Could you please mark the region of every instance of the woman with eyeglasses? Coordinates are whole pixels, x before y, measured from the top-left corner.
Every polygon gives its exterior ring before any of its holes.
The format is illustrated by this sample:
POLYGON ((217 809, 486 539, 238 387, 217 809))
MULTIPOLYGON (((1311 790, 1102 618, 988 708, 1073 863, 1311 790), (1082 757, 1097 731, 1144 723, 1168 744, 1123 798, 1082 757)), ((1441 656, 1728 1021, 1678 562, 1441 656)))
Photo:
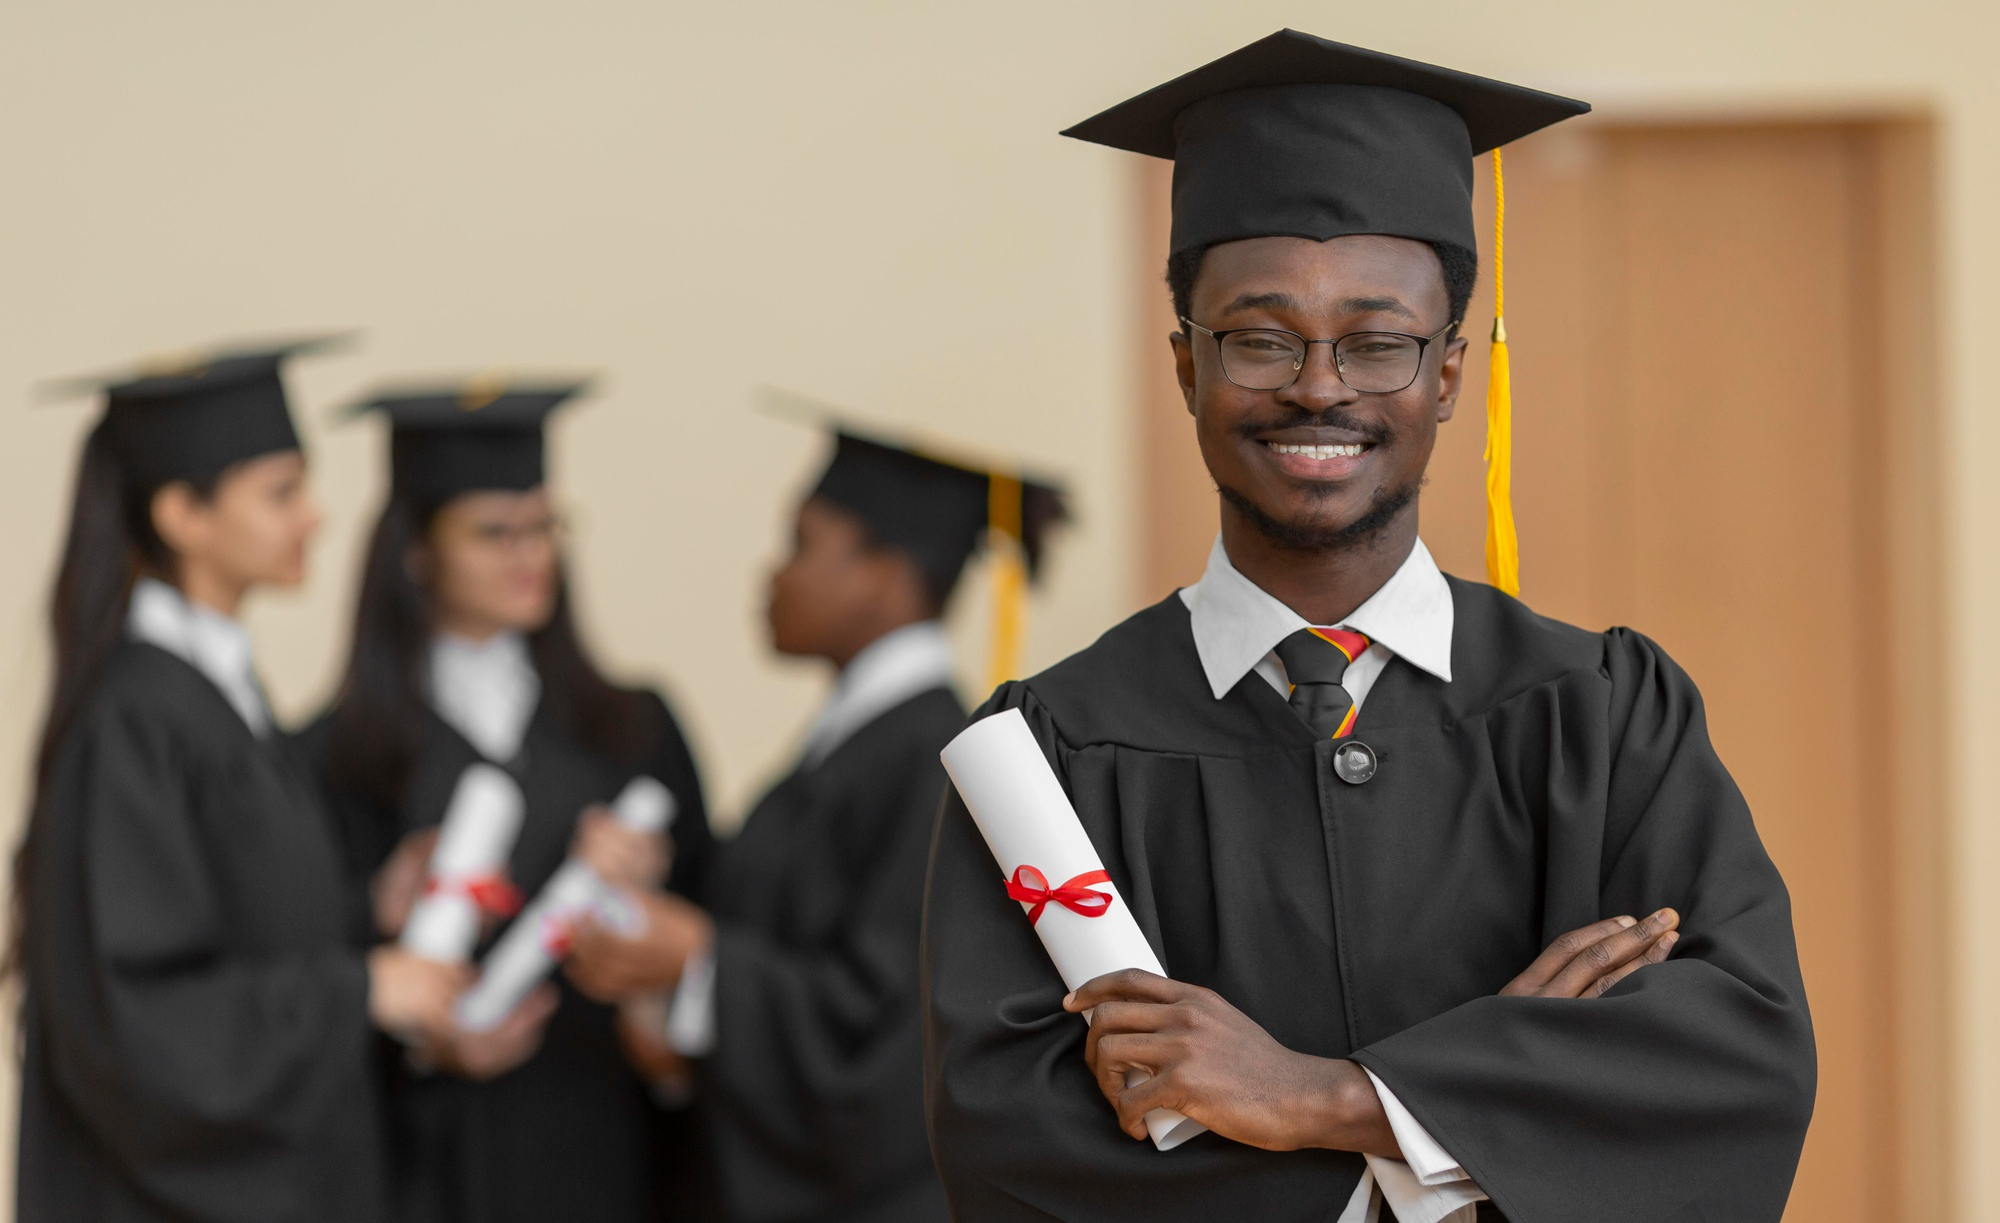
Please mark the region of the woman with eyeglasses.
MULTIPOLYGON (((544 420, 582 387, 570 383, 548 386, 469 385, 379 396, 368 404, 391 421, 391 491, 367 552, 347 669, 335 705, 305 737, 337 810, 357 894, 372 897, 379 934, 400 928, 459 775, 476 762, 499 766, 519 783, 526 809, 507 873, 521 895, 532 899, 567 857, 580 827, 637 776, 652 776, 675 796, 672 838, 624 839, 643 860, 625 864, 624 878, 692 890, 707 857, 709 829, 695 766, 673 716, 657 694, 615 685, 598 671, 580 639, 563 570, 559 523, 544 477, 544 420)), ((557 981, 545 984, 493 1031, 461 1031, 418 1051, 383 1043, 396 1219, 445 1223, 508 1223, 570 1218, 616 1223, 657 1218, 660 1109, 620 1048, 616 1012, 557 981)))
POLYGON ((297 345, 187 359, 94 383, 109 402, 84 445, 53 601, 54 685, 35 766, 33 808, 16 862, 11 965, 25 981, 17 1207, 20 1223, 116 1220, 122 1223, 373 1223, 383 1210, 378 1113, 368 1079, 372 1027, 415 1033, 444 1029, 464 973, 387 946, 354 946, 339 851, 316 785, 272 720, 237 609, 258 588, 298 586, 318 520, 279 368, 297 345))

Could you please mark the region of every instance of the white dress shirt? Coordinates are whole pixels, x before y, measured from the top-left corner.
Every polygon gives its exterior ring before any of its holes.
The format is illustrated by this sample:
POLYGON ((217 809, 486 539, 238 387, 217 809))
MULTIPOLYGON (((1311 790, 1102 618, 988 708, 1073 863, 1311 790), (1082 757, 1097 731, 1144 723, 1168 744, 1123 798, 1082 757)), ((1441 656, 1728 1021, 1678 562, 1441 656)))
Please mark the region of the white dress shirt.
POLYGON ((273 721, 263 690, 256 679, 249 635, 237 620, 187 599, 177 588, 154 578, 143 578, 133 585, 126 620, 127 637, 161 648, 188 663, 214 684, 255 735, 262 739, 270 733, 273 721))
MULTIPOLYGON (((1347 668, 1342 683, 1359 711, 1388 662, 1396 656, 1443 681, 1449 683, 1454 609, 1449 587, 1421 539, 1386 583, 1339 624, 1315 626, 1238 572, 1218 536, 1201 580, 1179 592, 1189 611, 1197 652, 1214 699, 1221 700, 1253 670, 1284 697, 1291 687, 1274 647, 1302 627, 1339 628, 1367 635, 1371 646, 1347 668)), ((1337 1223, 1375 1223, 1385 1196, 1401 1223, 1471 1223, 1478 1202, 1486 1197, 1448 1153, 1372 1072, 1368 1072, 1404 1156, 1401 1160, 1367 1155, 1367 1170, 1337 1223)))
POLYGON ((541 684, 525 637, 517 632, 501 632, 480 643, 449 634, 438 634, 429 646, 426 693, 434 710, 488 760, 504 764, 516 758, 541 697, 541 684))
MULTIPOLYGON (((859 652, 842 670, 827 701, 808 732, 801 758, 801 769, 815 768, 864 726, 896 706, 924 692, 952 685, 953 661, 949 640, 940 621, 932 620, 908 625, 885 634, 859 652)), ((711 1053, 716 1039, 715 986, 716 965, 711 951, 689 959, 665 1011, 665 1041, 683 1056, 698 1057, 711 1053)))

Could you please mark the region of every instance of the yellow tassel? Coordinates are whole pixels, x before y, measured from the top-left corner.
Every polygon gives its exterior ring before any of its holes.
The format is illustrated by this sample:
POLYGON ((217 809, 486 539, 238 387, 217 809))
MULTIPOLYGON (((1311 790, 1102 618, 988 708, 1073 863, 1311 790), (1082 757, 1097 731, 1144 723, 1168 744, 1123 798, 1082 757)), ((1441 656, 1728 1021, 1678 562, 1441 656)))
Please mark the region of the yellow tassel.
POLYGON ((1024 491, 1020 479, 994 474, 989 476, 989 542, 993 559, 992 578, 994 604, 988 686, 992 688, 1018 677, 1024 628, 1026 576, 1024 547, 1021 541, 1024 491))
POLYGON ((1495 318, 1491 345, 1487 403, 1487 435, 1484 456, 1487 466, 1488 521, 1486 539, 1486 559, 1489 584, 1515 597, 1519 594, 1519 549, 1511 501, 1511 392, 1506 330, 1504 324, 1504 185, 1500 150, 1492 151, 1495 193, 1494 254, 1495 318))

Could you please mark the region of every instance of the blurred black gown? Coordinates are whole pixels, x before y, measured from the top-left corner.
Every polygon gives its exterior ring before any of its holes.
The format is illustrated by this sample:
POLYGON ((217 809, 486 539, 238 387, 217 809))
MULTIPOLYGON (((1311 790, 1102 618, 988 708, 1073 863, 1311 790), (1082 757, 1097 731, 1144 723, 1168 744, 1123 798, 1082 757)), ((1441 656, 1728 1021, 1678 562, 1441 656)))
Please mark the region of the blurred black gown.
MULTIPOLYGON (((1001 688, 980 712, 1019 709, 1046 751, 1114 880, 1171 976, 1213 988, 1292 1050, 1356 1060, 1375 1072, 1514 1223, 1778 1221, 1811 1113, 1816 1062, 1784 886, 1760 844, 1745 801, 1712 750, 1695 686, 1652 642, 1627 630, 1590 633, 1542 618, 1488 587, 1451 580, 1456 615, 1449 684, 1394 658, 1373 686, 1353 734, 1380 757, 1373 779, 1351 786, 1333 773, 1334 740, 1318 740, 1263 678, 1253 673, 1216 701, 1201 668, 1185 603, 1172 595, 1048 672, 1001 688), (1604 917, 1672 905, 1684 916, 1674 954, 1590 1001, 1494 996, 1557 935, 1604 917)), ((1123 1135, 1084 1063, 1085 1023, 1060 1008, 1065 989, 957 795, 944 804, 928 884, 926 920, 928 1107, 941 1170, 959 1220, 1332 1220, 1350 1199, 1364 1162, 1352 1152, 1257 1150, 1208 1133, 1165 1154, 1123 1135)))
MULTIPOLYGON (((534 1223, 562 1219, 628 1223, 676 1215, 699 1186, 662 1184, 665 1147, 681 1139, 622 1053, 615 1030, 615 1009, 586 999, 557 974, 560 1003, 535 1054, 518 1068, 485 1082, 413 1071, 399 1046, 380 1040, 378 1054, 387 1096, 392 1217, 405 1223, 534 1223)), ((520 781, 526 800, 524 823, 510 862, 511 879, 530 899, 565 860, 582 810, 612 799, 634 775, 649 774, 664 783, 677 799, 672 889, 691 892, 707 866, 711 843, 701 786, 688 747, 665 703, 655 696, 647 702, 657 727, 652 748, 636 765, 619 765, 578 743, 538 706, 513 761, 494 761, 520 781)), ((405 834, 439 824, 462 770, 484 758, 464 736, 426 708, 419 757, 406 801, 393 811, 339 786, 327 775, 329 714, 303 734, 306 751, 326 781, 347 852, 352 886, 365 899, 368 881, 405 834)))
POLYGON ((817 763, 803 764, 761 799, 736 837, 720 847, 706 894, 716 923, 715 1048, 698 1065, 696 1097, 731 1223, 940 1223, 948 1217, 923 1124, 918 954, 923 878, 931 830, 946 779, 937 753, 964 724, 964 708, 948 687, 936 687, 913 695, 867 721, 817 763))
POLYGON ((82 720, 63 747, 46 795, 31 887, 17 1216, 21 1223, 369 1223, 381 1217, 378 1119, 368 1071, 371 1044, 364 956, 350 944, 338 850, 312 779, 281 737, 258 738, 213 683, 186 661, 152 645, 129 641, 116 650, 82 720))

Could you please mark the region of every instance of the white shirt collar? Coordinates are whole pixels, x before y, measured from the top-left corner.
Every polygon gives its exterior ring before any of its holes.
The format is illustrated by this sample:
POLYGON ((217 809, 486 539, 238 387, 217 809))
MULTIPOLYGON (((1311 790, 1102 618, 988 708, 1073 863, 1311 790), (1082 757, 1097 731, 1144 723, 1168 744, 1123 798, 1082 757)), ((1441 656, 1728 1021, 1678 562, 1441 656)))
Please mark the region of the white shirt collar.
POLYGON ((515 759, 541 697, 541 683, 523 634, 503 631, 480 643, 449 634, 438 634, 430 644, 427 675, 429 700, 437 714, 488 759, 502 764, 515 759))
POLYGON ((125 627, 129 638, 150 644, 183 659, 216 686, 256 736, 262 737, 270 731, 273 719, 255 674, 250 636, 238 621, 187 599, 177 588, 156 579, 143 577, 132 587, 125 627))
POLYGON ((953 662, 950 644, 941 623, 934 620, 904 626, 877 639, 854 657, 842 671, 827 702, 809 731, 803 756, 806 767, 815 766, 874 718, 920 693, 952 684, 953 662))
MULTIPOLYGON (((1271 653, 1275 645, 1309 622, 1240 573, 1232 564, 1218 534, 1201 580, 1179 592, 1190 613, 1197 651, 1214 697, 1219 700, 1271 653)), ((1386 583, 1339 624, 1318 627, 1343 628, 1362 633, 1390 653, 1449 683, 1451 678, 1450 664, 1454 609, 1450 589, 1424 543, 1418 539, 1408 557, 1386 583)))

